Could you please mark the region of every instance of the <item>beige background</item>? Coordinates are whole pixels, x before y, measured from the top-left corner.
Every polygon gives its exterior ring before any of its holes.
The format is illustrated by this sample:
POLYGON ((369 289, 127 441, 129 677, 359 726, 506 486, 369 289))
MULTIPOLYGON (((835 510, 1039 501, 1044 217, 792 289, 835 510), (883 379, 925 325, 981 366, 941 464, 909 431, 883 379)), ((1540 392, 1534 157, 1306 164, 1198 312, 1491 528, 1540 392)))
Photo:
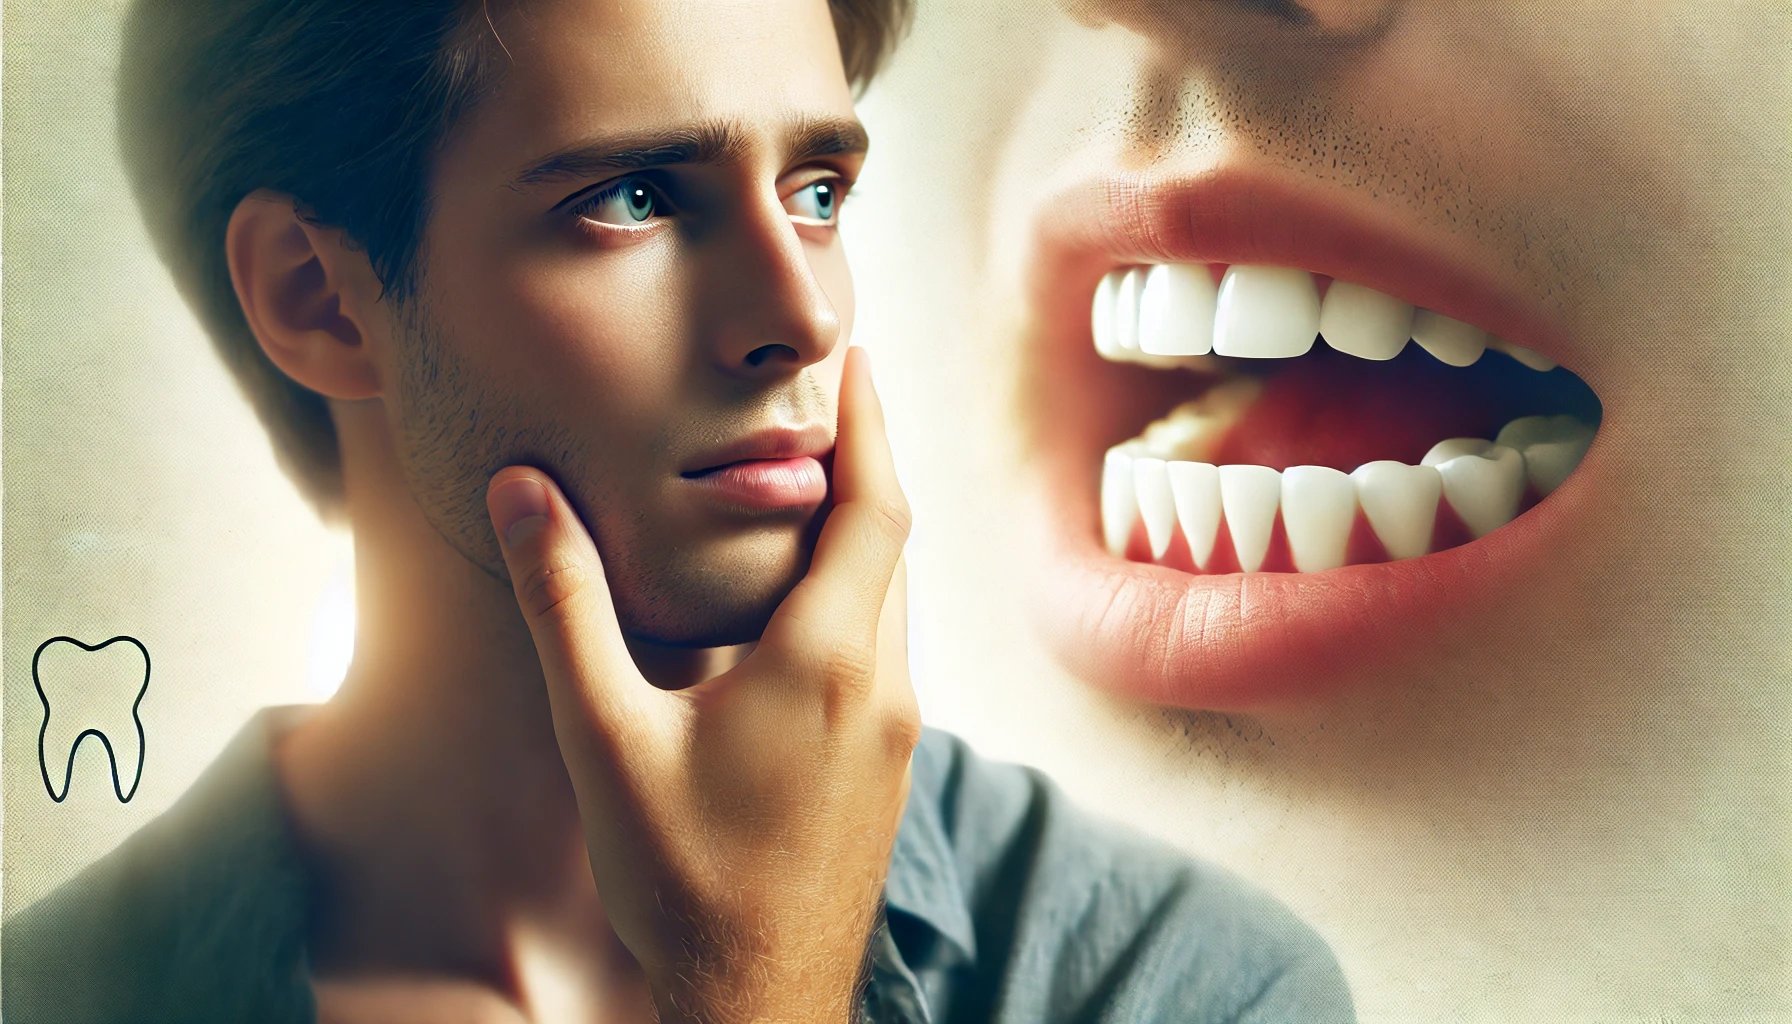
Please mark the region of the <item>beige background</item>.
MULTIPOLYGON (((967 508, 991 449, 975 428, 997 414, 976 408, 990 362, 954 357, 981 341, 964 284, 985 253, 963 191, 939 183, 985 179, 1007 120, 1024 107, 1028 53, 1045 46, 1055 18, 1031 3, 924 0, 918 30, 862 109, 876 141, 869 170, 848 208, 847 230, 861 295, 858 340, 872 348, 917 526, 910 550, 913 664, 925 715, 992 755, 1045 766, 1080 800, 1221 862, 1269 887, 1317 927, 1340 954, 1365 1020, 1792 1020, 1792 971, 1770 958, 1787 950, 1789 855, 1783 847, 1700 861, 1706 849, 1676 832, 1785 808, 1792 643, 1737 653, 1732 713, 1750 719, 1756 756, 1706 762, 1698 807, 1653 808, 1639 800, 1630 829, 1650 841, 1595 850, 1605 833, 1564 828, 1516 862, 1488 835, 1504 829, 1491 798, 1487 830, 1450 830, 1495 783, 1465 778, 1449 792, 1452 813, 1427 817, 1408 802, 1343 799, 1254 768, 1249 737, 1191 736, 1174 714, 1106 702, 1064 679, 1037 650, 1015 594, 962 576, 1003 525, 967 508)), ((120 2, 7 2, 4 7, 4 529, 4 906, 8 913, 36 898, 168 805, 257 706, 318 699, 347 655, 347 541, 321 528, 274 466, 264 437, 150 251, 114 154, 111 88, 120 2), (128 807, 113 799, 99 748, 84 746, 66 805, 47 799, 35 765, 39 707, 29 679, 32 649, 62 632, 92 642, 124 632, 144 640, 156 665, 142 713, 150 743, 141 791, 128 807)), ((1738 528, 1763 529, 1787 509, 1784 483, 1738 517, 1738 528)), ((1789 588, 1782 574, 1777 605, 1751 614, 1784 622, 1789 588)), ((1090 91, 1114 88, 1092 68, 1090 91)), ((1783 417, 1762 428, 1792 433, 1783 417)))

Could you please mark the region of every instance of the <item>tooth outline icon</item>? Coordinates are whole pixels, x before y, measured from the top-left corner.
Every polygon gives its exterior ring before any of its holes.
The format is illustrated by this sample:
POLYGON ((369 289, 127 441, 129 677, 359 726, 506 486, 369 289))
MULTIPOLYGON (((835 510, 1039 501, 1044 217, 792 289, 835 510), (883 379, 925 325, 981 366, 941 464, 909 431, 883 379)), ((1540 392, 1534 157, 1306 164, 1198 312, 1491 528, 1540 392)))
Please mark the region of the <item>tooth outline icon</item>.
POLYGON ((41 776, 49 796, 56 803, 65 802, 69 792, 75 760, 82 743, 90 736, 98 738, 106 750, 115 795, 121 803, 129 803, 140 786, 146 749, 146 738, 138 709, 148 690, 151 671, 150 655, 142 641, 127 635, 118 635, 93 646, 69 636, 55 636, 44 641, 34 652, 32 663, 33 684, 43 708, 43 718, 38 735, 38 756, 41 776), (79 733, 69 747, 66 757, 64 784, 61 795, 57 794, 52 783, 45 754, 44 743, 50 723, 51 709, 39 675, 40 659, 47 648, 59 642, 70 643, 89 653, 101 650, 117 642, 127 642, 137 647, 143 657, 144 672, 143 680, 132 706, 132 716, 138 740, 138 752, 136 773, 128 793, 122 788, 117 765, 117 756, 106 734, 99 729, 89 728, 79 733))

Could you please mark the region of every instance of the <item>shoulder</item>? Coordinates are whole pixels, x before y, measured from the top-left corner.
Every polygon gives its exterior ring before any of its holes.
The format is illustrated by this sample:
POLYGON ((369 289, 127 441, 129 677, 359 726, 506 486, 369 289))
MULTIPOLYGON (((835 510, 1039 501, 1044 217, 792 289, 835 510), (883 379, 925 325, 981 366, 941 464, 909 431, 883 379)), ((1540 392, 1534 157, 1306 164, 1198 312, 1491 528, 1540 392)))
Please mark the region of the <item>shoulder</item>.
POLYGON ((979 969, 997 957, 1008 965, 1003 1019, 1064 1020, 1063 1007, 1082 1006, 1077 1018, 1110 1021, 1353 1021, 1348 990, 1332 953, 1317 933, 1267 893, 1222 868, 1193 859, 1167 844, 1074 807, 1051 780, 1033 768, 984 760, 954 735, 926 729, 913 761, 911 790, 933 811, 976 921, 979 969), (985 937, 1005 937, 1007 948, 991 948, 985 937))
POLYGON ((254 737, 240 736, 175 805, 60 887, 5 922, 0 966, 5 1018, 18 1021, 310 1020, 309 986, 303 972, 303 875, 288 845, 269 763, 254 758, 254 737))

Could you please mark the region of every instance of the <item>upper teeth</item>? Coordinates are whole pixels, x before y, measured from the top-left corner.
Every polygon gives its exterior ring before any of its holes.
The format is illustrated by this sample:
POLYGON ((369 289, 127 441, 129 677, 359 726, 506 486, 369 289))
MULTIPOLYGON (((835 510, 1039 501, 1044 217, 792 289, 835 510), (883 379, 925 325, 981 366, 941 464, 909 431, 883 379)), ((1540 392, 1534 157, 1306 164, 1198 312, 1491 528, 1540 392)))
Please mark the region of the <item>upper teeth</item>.
POLYGON ((1365 359, 1393 359, 1411 338, 1437 359, 1453 366, 1473 365, 1489 347, 1537 371, 1548 371, 1556 365, 1540 354, 1489 335, 1481 329, 1430 310, 1420 309, 1349 281, 1334 281, 1321 301, 1314 276, 1308 272, 1281 267, 1230 265, 1217 286, 1210 267, 1199 263, 1118 268, 1105 276, 1097 286, 1092 311, 1094 345, 1103 358, 1158 366, 1199 365, 1208 353, 1243 358, 1288 358, 1306 353, 1321 335, 1331 348, 1365 359))

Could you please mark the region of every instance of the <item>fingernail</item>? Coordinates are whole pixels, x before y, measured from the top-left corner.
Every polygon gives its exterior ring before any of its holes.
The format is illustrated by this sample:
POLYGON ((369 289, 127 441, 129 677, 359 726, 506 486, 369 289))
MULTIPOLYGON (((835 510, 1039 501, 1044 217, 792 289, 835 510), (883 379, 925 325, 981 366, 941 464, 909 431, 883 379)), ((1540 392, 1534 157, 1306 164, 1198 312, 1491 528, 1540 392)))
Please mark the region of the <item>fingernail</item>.
POLYGON ((549 501, 546 490, 539 481, 528 477, 518 477, 506 481, 491 493, 490 504, 496 529, 505 539, 507 545, 514 546, 526 540, 548 523, 549 501))

